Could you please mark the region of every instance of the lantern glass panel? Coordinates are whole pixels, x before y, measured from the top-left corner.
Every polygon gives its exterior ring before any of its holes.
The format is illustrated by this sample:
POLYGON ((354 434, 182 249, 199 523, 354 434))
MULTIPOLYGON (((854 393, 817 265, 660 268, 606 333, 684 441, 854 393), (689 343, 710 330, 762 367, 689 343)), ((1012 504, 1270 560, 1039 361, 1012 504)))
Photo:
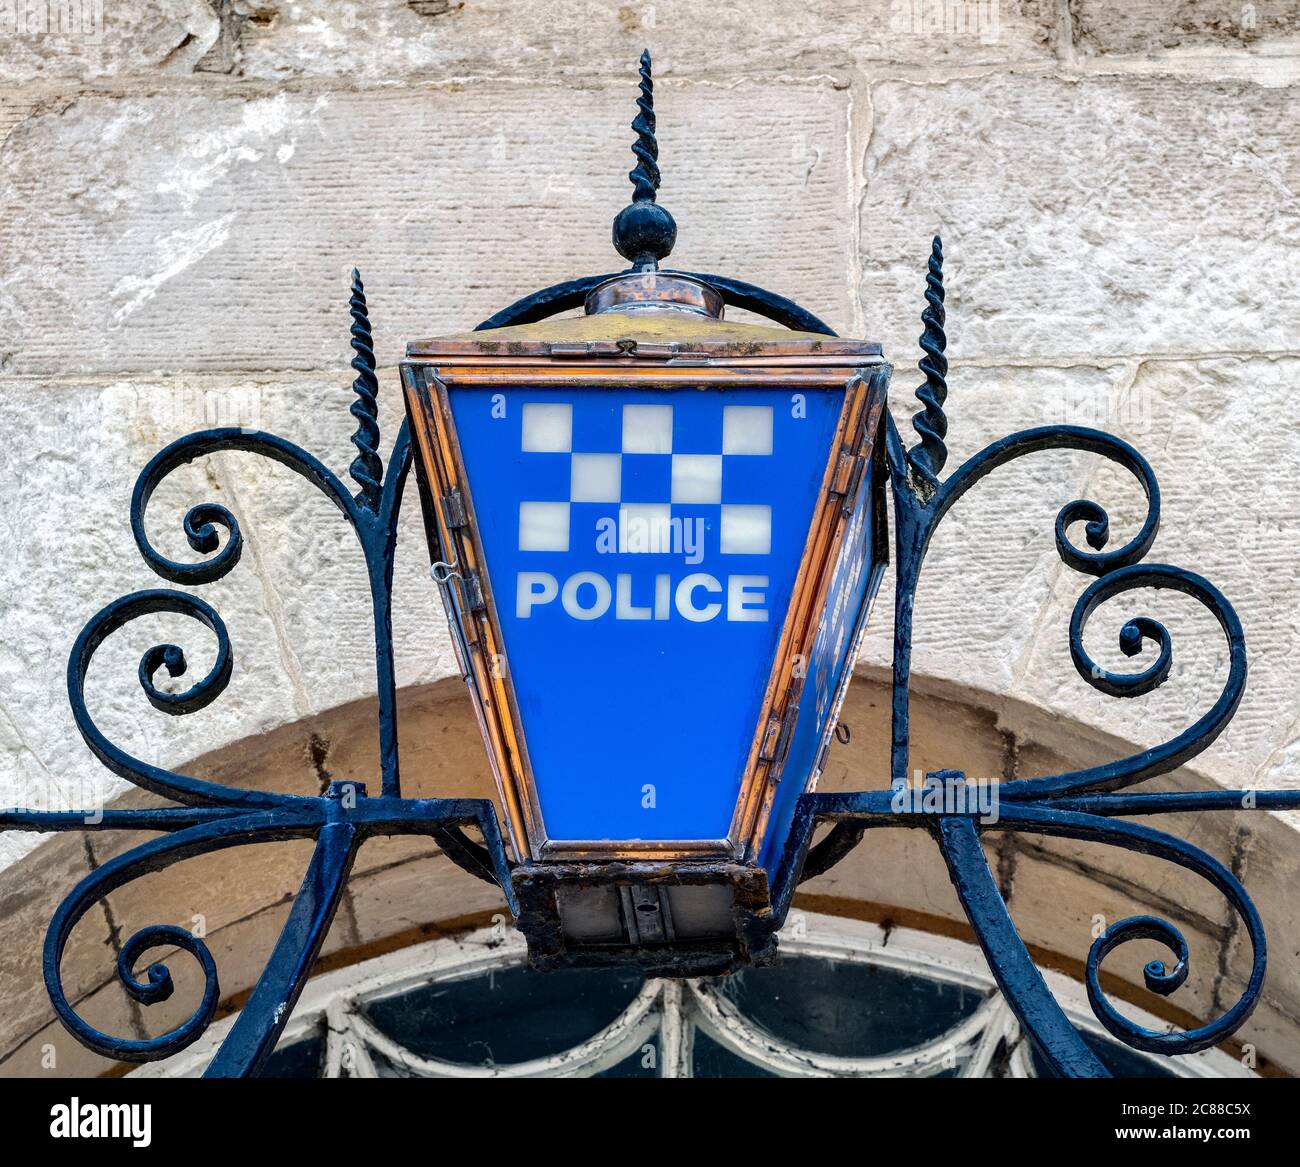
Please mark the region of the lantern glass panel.
POLYGON ((497 612, 545 837, 551 842, 715 842, 729 837, 773 665, 845 403, 845 390, 802 392, 778 384, 758 389, 706 387, 686 382, 676 388, 611 390, 591 387, 451 387, 448 397, 497 612))

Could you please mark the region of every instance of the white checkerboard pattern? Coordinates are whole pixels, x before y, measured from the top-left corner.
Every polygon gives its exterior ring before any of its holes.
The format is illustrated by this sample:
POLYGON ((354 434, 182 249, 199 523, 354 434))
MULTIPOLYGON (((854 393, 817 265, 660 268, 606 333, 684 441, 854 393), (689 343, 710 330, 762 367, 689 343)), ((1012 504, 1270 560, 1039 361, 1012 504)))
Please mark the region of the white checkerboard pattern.
POLYGON ((771 457, 773 450, 773 411, 771 406, 729 405, 723 407, 722 448, 718 453, 673 453, 673 406, 668 404, 631 404, 623 406, 620 450, 616 452, 573 451, 573 405, 566 403, 526 403, 523 407, 521 450, 525 453, 569 454, 570 464, 568 500, 520 502, 518 542, 519 551, 566 552, 570 548, 572 503, 618 504, 620 551, 631 553, 666 550, 674 504, 681 506, 717 505, 720 509, 720 551, 724 554, 770 554, 771 541, 771 507, 763 504, 726 502, 723 498, 723 466, 725 457, 771 457), (655 455, 671 460, 669 499, 652 502, 622 500, 622 459, 624 454, 655 455), (627 537, 629 531, 644 531, 646 538, 627 537))

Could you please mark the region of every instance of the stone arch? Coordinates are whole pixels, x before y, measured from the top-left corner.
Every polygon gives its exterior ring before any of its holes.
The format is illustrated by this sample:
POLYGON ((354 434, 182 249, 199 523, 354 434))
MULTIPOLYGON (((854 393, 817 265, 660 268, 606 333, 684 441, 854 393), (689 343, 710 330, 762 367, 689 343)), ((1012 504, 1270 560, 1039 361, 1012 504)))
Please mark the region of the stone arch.
MULTIPOLYGON (((1078 978, 1096 923, 1144 911, 1168 918, 1184 932, 1191 949, 1192 975, 1172 1000, 1155 997, 1140 987, 1142 963, 1164 952, 1134 944, 1107 963, 1109 991, 1177 1024, 1216 1015, 1237 999, 1249 961, 1249 944, 1217 893, 1175 868, 1113 848, 1008 835, 992 837, 989 854, 1019 927, 1041 965, 1078 978)), ((88 1021, 112 1032, 136 1037, 158 1032, 187 1015, 197 999, 197 973, 183 954, 174 961, 178 990, 170 1001, 145 1009, 127 999, 114 975, 115 952, 136 929, 159 921, 202 927, 220 970, 223 1014, 240 1007, 270 951, 306 864, 309 842, 249 846, 186 861, 121 888, 85 917, 70 942, 63 969, 66 991, 88 1021)), ((53 1018, 40 974, 40 951, 46 925, 59 901, 86 871, 134 844, 116 833, 54 836, 0 876, 0 1075, 118 1073, 126 1069, 81 1049, 53 1018)), ((427 838, 374 839, 363 848, 318 968, 324 972, 424 941, 483 926, 505 912, 499 893, 452 865, 427 838)), ((1130 746, 1084 725, 1044 716, 1042 711, 976 691, 919 679, 913 694, 913 764, 926 770, 954 764, 952 742, 961 741, 961 764, 972 774, 1006 780, 1086 765, 1130 752, 1130 746)), ((838 867, 804 885, 796 907, 969 940, 970 933, 933 843, 922 830, 876 830, 838 867)), ((330 779, 372 780, 375 767, 375 699, 351 702, 195 758, 187 771, 237 786, 311 792, 330 779)), ((404 788, 411 795, 493 796, 491 778, 469 701, 459 680, 448 679, 400 691, 404 788)), ((1251 812, 1153 820, 1223 859, 1242 877, 1263 915, 1272 951, 1284 955, 1300 949, 1300 914, 1286 895, 1297 869, 1293 831, 1275 816, 1251 812)), ((887 781, 888 677, 870 670, 854 679, 843 712, 852 740, 831 747, 823 789, 876 787, 887 781)), ((1263 1071, 1300 1072, 1300 971, 1280 957, 1272 962, 1261 1005, 1229 1049, 1251 1043, 1263 1071)), ((1171 788, 1205 787, 1205 777, 1184 770, 1162 781, 1171 788)), ((113 805, 145 806, 152 796, 131 791, 113 805)))

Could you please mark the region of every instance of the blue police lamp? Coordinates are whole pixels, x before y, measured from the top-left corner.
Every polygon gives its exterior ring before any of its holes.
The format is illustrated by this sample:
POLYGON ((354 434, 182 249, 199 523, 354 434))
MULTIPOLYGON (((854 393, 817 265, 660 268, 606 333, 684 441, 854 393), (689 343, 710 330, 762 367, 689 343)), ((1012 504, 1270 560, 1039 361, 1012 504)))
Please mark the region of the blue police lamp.
MULTIPOLYGON (((656 270, 676 236, 671 216, 653 201, 657 167, 615 225, 615 244, 635 265, 629 273, 537 294, 501 315, 519 322, 410 344, 402 372, 434 566, 516 853, 513 881, 533 962, 541 967, 637 963, 651 973, 718 973, 771 955, 780 914, 773 903, 797 799, 816 784, 886 559, 882 427, 889 370, 879 346, 805 330, 723 320, 727 300, 781 319, 813 319, 790 303, 734 281, 656 270), (581 317, 537 319, 586 293, 581 317)), ((643 98, 638 172, 652 164, 643 98)))

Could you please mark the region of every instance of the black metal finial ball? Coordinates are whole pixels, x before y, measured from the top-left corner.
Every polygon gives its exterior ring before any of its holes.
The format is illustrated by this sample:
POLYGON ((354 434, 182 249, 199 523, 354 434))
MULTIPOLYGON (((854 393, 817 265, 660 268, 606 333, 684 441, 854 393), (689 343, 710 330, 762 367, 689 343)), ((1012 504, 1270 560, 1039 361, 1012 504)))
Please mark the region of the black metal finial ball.
POLYGON ((648 200, 637 200, 625 207, 615 218, 612 233, 613 244, 618 252, 635 266, 656 265, 670 254, 676 241, 677 227, 672 214, 656 203, 648 200))

